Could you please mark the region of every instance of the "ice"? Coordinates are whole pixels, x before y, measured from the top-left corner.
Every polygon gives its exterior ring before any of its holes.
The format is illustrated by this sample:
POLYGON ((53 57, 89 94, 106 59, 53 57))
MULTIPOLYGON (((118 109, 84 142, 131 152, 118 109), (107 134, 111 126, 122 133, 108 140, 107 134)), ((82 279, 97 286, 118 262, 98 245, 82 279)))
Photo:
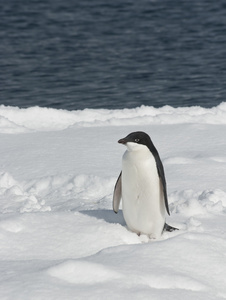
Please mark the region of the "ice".
POLYGON ((142 106, 134 109, 112 110, 101 109, 97 110, 68 111, 36 107, 24 109, 0 105, 0 217, 0 300, 60 299, 189 299, 226 299, 226 184, 226 102, 212 108, 192 107, 174 108, 167 106, 160 108, 142 106), (178 232, 164 232, 160 239, 151 240, 145 235, 138 236, 127 229, 121 210, 116 215, 112 209, 112 197, 114 185, 121 170, 121 158, 126 148, 116 142, 121 138, 135 130, 146 131, 151 137, 158 150, 165 169, 168 191, 169 204, 171 215, 167 217, 167 223, 178 228, 178 232))

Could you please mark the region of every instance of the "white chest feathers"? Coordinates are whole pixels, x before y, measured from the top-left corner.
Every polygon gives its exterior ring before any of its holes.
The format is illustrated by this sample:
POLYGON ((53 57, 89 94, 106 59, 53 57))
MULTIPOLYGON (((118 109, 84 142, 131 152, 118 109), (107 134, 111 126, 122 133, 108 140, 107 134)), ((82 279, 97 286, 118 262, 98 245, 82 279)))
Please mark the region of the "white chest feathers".
POLYGON ((155 239, 161 235, 165 222, 165 211, 164 198, 161 181, 160 181, 157 169, 155 158, 147 147, 143 145, 138 145, 134 143, 127 143, 128 150, 124 153, 122 161, 122 207, 125 220, 130 230, 135 232, 138 234, 146 234, 155 239))

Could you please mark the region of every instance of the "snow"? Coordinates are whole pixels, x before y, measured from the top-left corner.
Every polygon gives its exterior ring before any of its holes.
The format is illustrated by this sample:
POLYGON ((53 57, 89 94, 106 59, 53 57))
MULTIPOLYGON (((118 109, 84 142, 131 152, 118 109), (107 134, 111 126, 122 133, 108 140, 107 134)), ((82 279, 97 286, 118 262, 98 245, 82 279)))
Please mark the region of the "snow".
POLYGON ((197 107, 174 108, 166 106, 159 108, 141 106, 135 109, 113 110, 95 110, 71 111, 34 107, 23 109, 16 107, 0 106, 0 246, 0 300, 61 299, 185 299, 226 299, 226 171, 226 102, 219 105, 209 109, 197 107), (116 141, 134 130, 142 130, 150 135, 160 154, 165 170, 168 187, 169 204, 171 215, 167 217, 167 223, 181 230, 170 233, 166 231, 160 239, 150 240, 144 235, 138 237, 126 228, 121 209, 117 215, 112 211, 112 196, 115 183, 121 169, 121 160, 125 148, 116 141))

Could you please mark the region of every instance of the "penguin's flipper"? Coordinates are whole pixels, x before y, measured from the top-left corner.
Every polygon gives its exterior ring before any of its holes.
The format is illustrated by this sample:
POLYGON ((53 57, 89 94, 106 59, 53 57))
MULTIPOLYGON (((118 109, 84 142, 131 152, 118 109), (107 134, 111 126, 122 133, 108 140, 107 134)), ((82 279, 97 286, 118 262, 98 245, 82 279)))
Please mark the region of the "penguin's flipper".
POLYGON ((160 180, 162 184, 163 194, 164 194, 165 206, 167 212, 170 216, 168 201, 167 193, 167 189, 165 175, 163 165, 160 158, 158 153, 156 149, 156 153, 154 153, 154 155, 156 162, 158 172, 160 180))
POLYGON ((115 213, 118 213, 121 197, 122 191, 121 184, 122 186, 121 179, 122 172, 120 172, 120 174, 116 182, 114 190, 113 199, 113 209, 115 213))
POLYGON ((166 223, 165 224, 163 230, 163 231, 167 231, 171 232, 175 230, 179 230, 180 229, 171 226, 166 223))

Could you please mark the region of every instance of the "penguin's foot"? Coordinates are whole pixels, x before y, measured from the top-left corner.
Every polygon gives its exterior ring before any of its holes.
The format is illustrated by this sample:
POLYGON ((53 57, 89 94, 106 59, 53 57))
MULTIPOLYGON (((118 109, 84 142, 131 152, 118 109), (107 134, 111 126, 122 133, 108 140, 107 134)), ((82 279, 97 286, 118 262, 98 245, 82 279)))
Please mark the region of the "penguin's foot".
POLYGON ((175 230, 179 230, 180 229, 171 226, 166 223, 165 224, 163 230, 163 231, 167 231, 171 232, 175 230))

